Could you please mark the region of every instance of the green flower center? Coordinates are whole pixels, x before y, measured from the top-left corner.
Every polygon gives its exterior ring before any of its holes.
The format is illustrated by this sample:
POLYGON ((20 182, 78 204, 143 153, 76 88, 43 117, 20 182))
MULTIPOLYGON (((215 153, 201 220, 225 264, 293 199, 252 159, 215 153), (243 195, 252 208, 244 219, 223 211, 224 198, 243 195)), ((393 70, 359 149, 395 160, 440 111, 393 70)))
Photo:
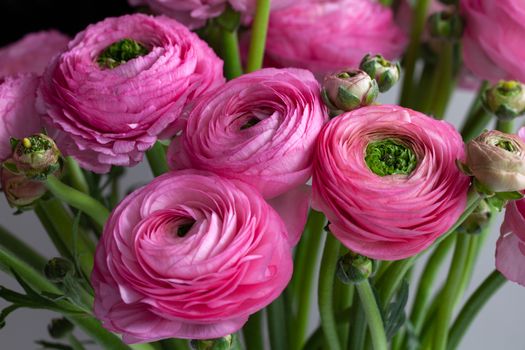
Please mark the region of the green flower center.
POLYGON ((26 137, 21 140, 23 147, 18 148, 20 154, 29 154, 39 152, 46 151, 52 148, 52 144, 49 140, 39 136, 35 134, 35 136, 26 137))
POLYGON ((183 238, 181 237, 185 237, 195 223, 197 221, 193 220, 192 221, 179 225, 177 231, 177 236, 183 238))
POLYGON ((384 176, 398 174, 408 175, 414 170, 417 165, 417 157, 413 151, 398 140, 392 139, 386 139, 378 141, 372 142, 367 145, 365 159, 366 164, 371 171, 377 175, 384 176))
POLYGON ((147 48, 135 40, 126 38, 112 44, 104 49, 98 57, 97 62, 101 68, 107 68, 112 69, 128 61, 141 56, 147 55, 149 51, 147 48))
POLYGON ((506 140, 500 139, 502 140, 499 140, 494 144, 498 147, 506 151, 511 152, 516 152, 518 149, 514 143, 512 141, 506 140))

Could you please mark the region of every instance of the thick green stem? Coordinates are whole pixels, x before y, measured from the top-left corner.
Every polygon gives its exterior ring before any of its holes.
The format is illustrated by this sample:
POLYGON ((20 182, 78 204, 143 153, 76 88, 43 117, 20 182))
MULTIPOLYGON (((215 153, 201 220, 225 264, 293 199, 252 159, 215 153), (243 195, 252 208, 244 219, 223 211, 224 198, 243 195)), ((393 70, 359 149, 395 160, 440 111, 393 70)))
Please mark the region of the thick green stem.
MULTIPOLYGON (((124 344, 120 338, 113 334, 109 332, 101 326, 99 321, 94 318, 86 316, 80 315, 65 315, 70 321, 81 329, 104 349, 109 350, 128 350, 131 348, 124 344)), ((149 349, 154 350, 153 346, 149 346, 149 348, 144 348, 144 350, 149 349)))
POLYGON ((414 73, 420 49, 420 42, 427 15, 427 10, 431 1, 432 0, 418 0, 415 6, 412 18, 411 25, 410 42, 405 55, 404 62, 404 75, 402 93, 400 103, 403 106, 410 106, 413 92, 414 78, 414 73))
POLYGON ((297 316, 294 323, 294 327, 291 327, 291 350, 299 350, 303 345, 305 340, 308 324, 311 305, 310 301, 313 289, 313 285, 317 264, 320 249, 319 249, 322 237, 322 232, 325 222, 324 214, 316 211, 312 209, 309 214, 307 222, 296 257, 294 264, 295 268, 291 284, 293 298, 297 303, 297 316))
POLYGON ((264 350, 264 339, 262 331, 263 317, 263 310, 251 315, 248 321, 243 328, 243 336, 247 349, 254 350, 264 350))
POLYGON ((169 171, 169 167, 168 167, 166 155, 166 151, 164 147, 161 143, 157 141, 153 146, 153 147, 146 152, 146 156, 152 172, 155 177, 159 176, 169 171))
POLYGON ((47 187, 53 195, 75 208, 83 212, 92 218, 96 224, 102 228, 109 216, 109 211, 99 202, 88 195, 66 185, 53 176, 49 176, 46 183, 47 187))
POLYGON ((364 309, 362 303, 359 299, 359 295, 357 293, 354 298, 355 300, 351 309, 352 313, 351 314, 348 345, 347 348, 350 350, 359 350, 363 349, 365 343, 366 331, 366 321, 364 313, 364 309))
POLYGON ((184 339, 166 339, 166 340, 159 341, 161 345, 163 350, 188 350, 190 349, 189 345, 189 341, 184 339))
POLYGON ((486 89, 489 85, 488 81, 484 81, 481 85, 475 98, 472 103, 468 113, 467 112, 467 117, 461 129, 461 134, 465 142, 467 142, 479 135, 487 125, 492 119, 492 114, 486 111, 482 104, 481 99, 482 95, 486 89))
POLYGON ((406 274, 413 265, 418 256, 414 256, 409 258, 397 261, 392 264, 378 281, 376 285, 379 295, 379 299, 382 305, 388 305, 395 292, 400 285, 402 281, 406 274))
POLYGON ((334 313, 333 302, 333 289, 336 266, 339 256, 340 243, 337 240, 331 233, 328 233, 326 237, 326 241, 320 268, 318 290, 318 302, 321 321, 321 325, 324 334, 327 350, 341 350, 341 345, 339 344, 339 340, 337 332, 337 326, 334 313))
POLYGON ((443 292, 440 299, 440 303, 434 325, 433 346, 433 350, 445 350, 448 342, 448 331, 456 300, 460 287, 463 268, 465 264, 468 248, 468 235, 464 234, 458 234, 454 254, 443 292))
POLYGON ((267 314, 268 330, 270 339, 271 349, 276 350, 288 350, 288 336, 286 320, 288 316, 285 313, 285 309, 283 295, 279 297, 266 308, 267 314))
POLYGON ((82 170, 78 164, 74 159, 70 157, 65 157, 65 166, 68 178, 70 182, 72 187, 79 191, 84 193, 89 194, 89 186, 85 178, 84 174, 82 170))
MULTIPOLYGON (((355 289, 353 285, 344 284, 340 281, 336 281, 336 286, 338 286, 340 294, 335 306, 335 311, 345 310, 352 306, 354 294, 355 289)), ((338 329, 337 329, 341 345, 344 350, 347 347, 349 334, 349 318, 347 318, 342 321, 338 321, 338 329)))
POLYGON ((74 334, 71 333, 67 335, 67 338, 70 345, 73 350, 85 350, 85 348, 82 343, 78 340, 74 334))
POLYGON ((446 109, 455 83, 453 61, 454 61, 453 54, 453 43, 445 43, 441 52, 435 72, 434 80, 432 90, 435 94, 432 94, 431 105, 429 112, 437 119, 444 119, 446 109))
POLYGON ((506 280, 501 274, 500 272, 495 270, 488 276, 470 297, 462 308, 450 329, 449 336, 448 350, 455 350, 474 319, 488 301, 501 286, 505 284, 506 280))
POLYGON ((222 45, 221 52, 224 63, 224 70, 226 78, 230 80, 239 76, 243 74, 242 65, 240 57, 239 48, 238 35, 237 30, 231 31, 222 27, 221 32, 221 37, 222 45))
POLYGON ((257 0, 256 11, 252 27, 251 38, 246 69, 247 72, 252 72, 261 68, 263 62, 268 26, 270 11, 271 0, 257 0))
POLYGON ((23 261, 38 271, 41 271, 47 262, 47 259, 45 258, 24 242, 18 239, 16 236, 0 225, 0 247, 2 247, 19 259, 23 261))
POLYGON ((514 121, 512 120, 505 120, 497 119, 496 125, 496 129, 500 131, 505 133, 512 134, 514 133, 514 121))
POLYGON ((375 297, 368 280, 366 280, 356 285, 356 288, 360 297, 361 302, 371 335, 374 350, 387 350, 387 341, 381 314, 375 297))

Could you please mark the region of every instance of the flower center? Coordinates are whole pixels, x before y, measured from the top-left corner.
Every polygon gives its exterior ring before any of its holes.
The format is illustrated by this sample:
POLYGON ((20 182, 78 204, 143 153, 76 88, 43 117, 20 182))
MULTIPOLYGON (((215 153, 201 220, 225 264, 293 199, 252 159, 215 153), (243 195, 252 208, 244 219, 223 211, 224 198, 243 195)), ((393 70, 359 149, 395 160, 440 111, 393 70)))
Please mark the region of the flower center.
POLYGON ((52 147, 51 141, 37 135, 34 136, 26 137, 21 140, 23 147, 18 147, 19 154, 27 154, 50 150, 52 147))
POLYGON ((193 220, 192 221, 185 223, 179 225, 177 229, 177 236, 182 238, 183 237, 187 234, 195 223, 197 221, 193 220))
POLYGON ((516 152, 518 148, 517 148, 515 144, 509 140, 506 140, 503 139, 499 140, 494 144, 498 147, 506 151, 511 152, 516 152))
POLYGON ((107 68, 112 69, 131 60, 140 56, 148 55, 149 50, 144 46, 138 42, 132 39, 127 38, 112 44, 104 49, 98 57, 97 62, 101 68, 107 68))
POLYGON ((261 120, 255 117, 251 117, 250 119, 243 124, 240 128, 240 130, 243 130, 248 129, 254 126, 260 122, 261 120))
POLYGON ((408 175, 414 170, 417 164, 417 157, 413 151, 398 140, 392 139, 386 139, 378 141, 372 142, 367 145, 365 159, 366 164, 371 171, 377 175, 384 176, 398 174, 408 175))

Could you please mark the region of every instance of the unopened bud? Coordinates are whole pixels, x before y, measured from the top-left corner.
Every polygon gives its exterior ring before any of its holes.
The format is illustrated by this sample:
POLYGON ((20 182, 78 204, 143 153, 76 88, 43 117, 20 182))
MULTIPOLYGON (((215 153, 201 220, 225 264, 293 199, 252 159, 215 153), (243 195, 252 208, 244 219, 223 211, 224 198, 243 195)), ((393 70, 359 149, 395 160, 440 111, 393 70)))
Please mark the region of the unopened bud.
POLYGON ((55 257, 48 261, 44 268, 44 273, 46 277, 51 281, 57 283, 63 282, 67 276, 72 276, 74 273, 74 267, 73 263, 66 259, 61 257, 55 257))
POLYGON ((61 165, 60 152, 54 141, 46 135, 42 134, 38 134, 18 140, 13 140, 14 147, 12 160, 7 162, 10 169, 33 179, 45 179, 48 175, 53 174, 59 171, 61 165))
POLYGON ((379 90, 377 82, 373 79, 365 72, 361 70, 344 71, 326 76, 323 83, 322 95, 325 102, 332 110, 350 111, 360 107, 366 106, 372 104, 378 96, 379 90))
POLYGON ((348 284, 352 283, 357 284, 365 280, 372 274, 373 268, 373 261, 367 257, 351 252, 349 252, 343 256, 338 260, 336 274, 339 279, 342 283, 348 284))
POLYGON ((399 79, 400 75, 400 66, 398 62, 393 63, 385 59, 383 56, 379 55, 372 56, 367 54, 363 59, 360 64, 360 69, 364 71, 372 78, 376 80, 380 92, 384 92, 390 89, 394 85, 396 84, 399 79))
POLYGON ((492 215, 491 209, 486 200, 482 200, 478 206, 475 209, 460 226, 458 229, 459 232, 470 234, 478 234, 487 226, 492 215))
POLYGON ((221 338, 212 339, 204 340, 191 340, 190 344, 193 350, 230 350, 232 347, 235 340, 233 335, 228 335, 221 338))
POLYGON ((458 39, 462 36, 463 28, 463 24, 461 18, 458 14, 451 12, 444 11, 442 12, 437 12, 431 15, 428 19, 427 26, 428 26, 430 35, 435 38, 454 40, 452 39, 458 39))
POLYGON ((51 337, 55 339, 59 339, 63 338, 72 332, 74 328, 74 325, 69 321, 65 318, 56 318, 51 320, 51 322, 48 326, 48 331, 51 337))
POLYGON ((499 118, 505 120, 510 120, 525 113, 525 90, 524 85, 516 81, 500 81, 500 82, 488 89, 484 92, 482 100, 485 108, 499 118))
POLYGON ((31 207, 33 204, 45 194, 47 190, 43 182, 30 179, 23 175, 14 173, 5 168, 0 169, 0 180, 1 190, 3 191, 10 206, 15 208, 22 209, 31 207))

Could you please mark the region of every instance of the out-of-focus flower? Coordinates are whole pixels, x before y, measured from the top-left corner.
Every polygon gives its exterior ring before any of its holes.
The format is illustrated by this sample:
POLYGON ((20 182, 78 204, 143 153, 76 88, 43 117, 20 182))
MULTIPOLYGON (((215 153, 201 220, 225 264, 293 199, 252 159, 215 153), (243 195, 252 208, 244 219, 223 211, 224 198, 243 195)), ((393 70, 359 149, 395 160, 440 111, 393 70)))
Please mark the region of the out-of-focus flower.
POLYGON ((268 68, 244 75, 229 82, 198 100, 189 112, 186 126, 181 136, 176 138, 171 144, 168 156, 172 168, 177 169, 193 168, 211 171, 227 178, 236 178, 254 186, 267 198, 273 198, 305 183, 311 175, 312 156, 315 140, 322 126, 327 119, 327 111, 320 97, 320 86, 311 73, 300 69, 278 69, 268 68))
POLYGON ((28 34, 18 41, 0 49, 0 76, 15 75, 21 73, 33 73, 41 75, 53 57, 66 49, 68 43, 70 39, 65 35, 57 31, 51 30, 32 33, 28 34))
POLYGON ((95 313, 107 329, 122 334, 126 343, 150 341, 166 338, 207 339, 223 337, 239 330, 247 320, 249 316, 272 302, 285 288, 292 274, 291 248, 295 233, 287 231, 287 226, 283 220, 302 221, 302 225, 288 224, 301 230, 306 218, 291 212, 278 214, 253 187, 236 180, 228 180, 207 172, 189 170, 172 172, 159 177, 144 187, 134 192, 122 201, 113 212, 106 225, 96 253, 92 284, 95 291, 95 313))
POLYGON ((516 81, 500 81, 499 83, 486 90, 482 96, 485 108, 501 119, 506 120, 512 119, 525 113, 525 89, 524 85, 516 81))
POLYGON ((399 80, 400 74, 400 66, 398 62, 391 62, 385 59, 382 55, 378 55, 372 56, 367 54, 363 59, 360 64, 360 69, 364 71, 377 81, 378 86, 380 92, 384 92, 388 90, 399 80))
POLYGON ((323 88, 322 95, 325 102, 332 110, 350 111, 360 107, 366 106, 372 104, 378 96, 379 90, 376 80, 372 78, 365 72, 361 70, 345 70, 332 74, 326 76, 323 82, 323 88))
POLYGON ((98 172, 107 172, 112 165, 131 166, 141 162, 144 152, 160 138, 170 137, 175 133, 180 114, 188 103, 205 92, 223 84, 222 62, 205 42, 173 19, 135 14, 105 20, 90 26, 74 38, 65 52, 56 57, 44 74, 39 96, 39 109, 45 115, 44 120, 49 128, 58 131, 53 136, 63 153, 74 157, 85 168, 98 172))
POLYGON ((429 246, 455 223, 465 208, 469 179, 458 170, 455 162, 464 156, 464 145, 458 132, 448 123, 432 119, 418 112, 397 106, 383 105, 364 107, 338 116, 325 125, 318 138, 314 156, 313 177, 313 207, 325 213, 330 223, 330 231, 347 247, 352 251, 371 258, 385 260, 398 260, 417 254, 429 246))

